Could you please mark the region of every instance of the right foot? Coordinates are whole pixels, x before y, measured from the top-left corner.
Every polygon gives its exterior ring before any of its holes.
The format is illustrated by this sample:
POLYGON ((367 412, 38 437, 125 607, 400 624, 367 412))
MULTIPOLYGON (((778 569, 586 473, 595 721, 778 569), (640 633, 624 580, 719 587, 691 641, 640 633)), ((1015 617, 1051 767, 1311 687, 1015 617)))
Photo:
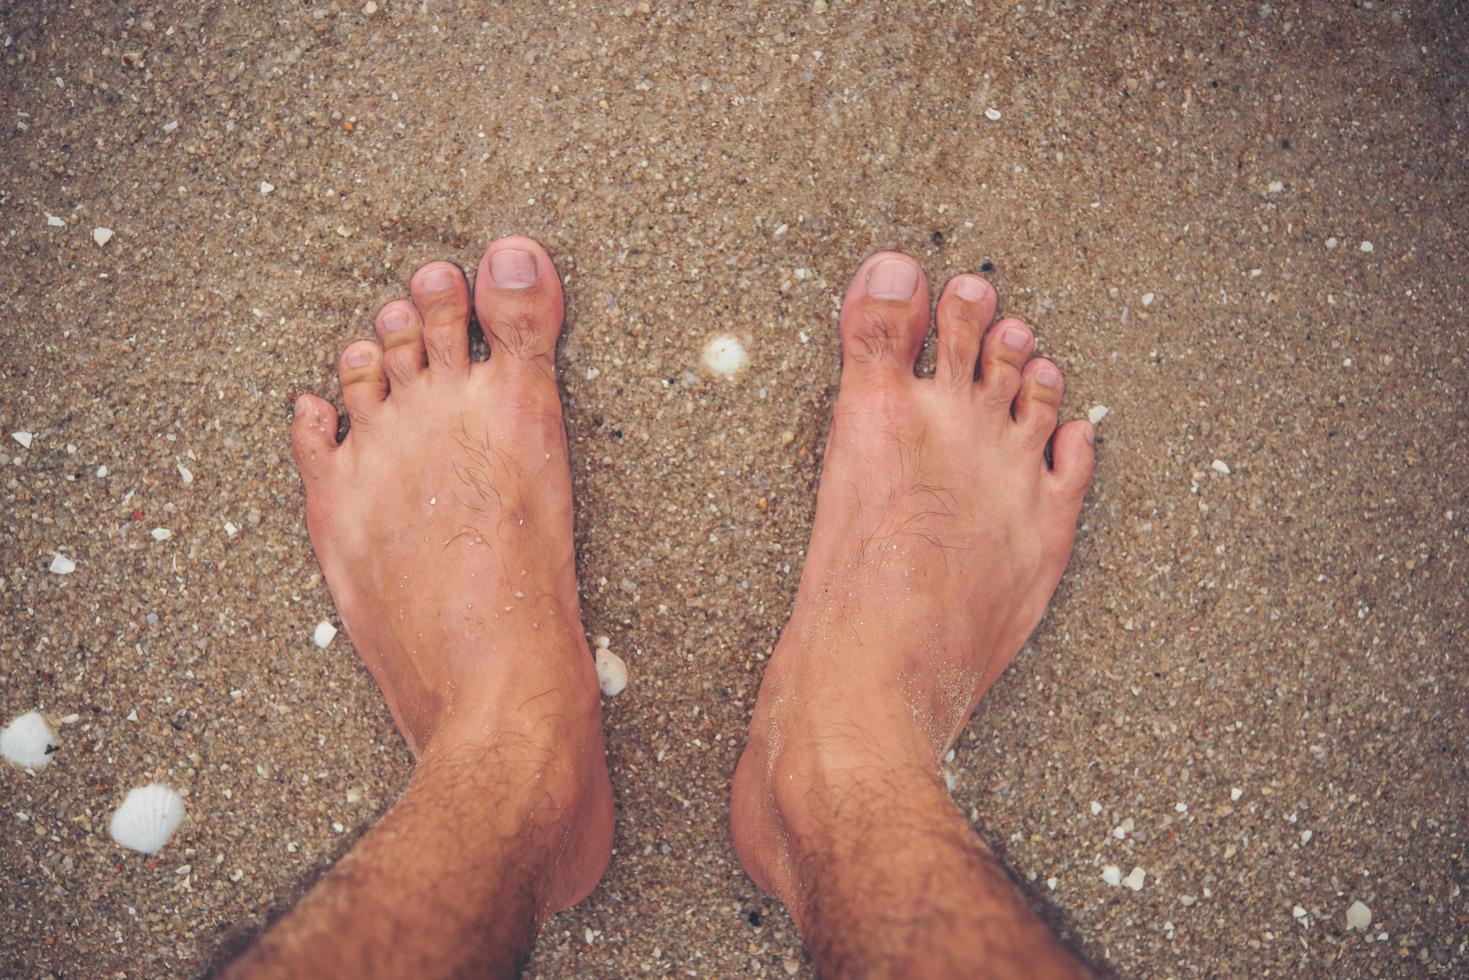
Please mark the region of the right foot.
POLYGON ((510 238, 492 244, 481 261, 473 303, 492 349, 489 361, 472 363, 469 354, 470 291, 461 270, 446 262, 429 263, 411 278, 411 297, 384 305, 376 320, 379 341, 355 341, 342 352, 339 371, 352 431, 337 444, 338 415, 332 404, 310 394, 298 398, 291 434, 295 457, 306 488, 308 529, 325 577, 354 647, 379 684, 400 730, 420 762, 456 758, 496 766, 506 799, 492 802, 526 807, 526 832, 557 857, 541 900, 547 911, 572 905, 594 887, 609 859, 614 805, 605 765, 598 684, 580 617, 573 551, 571 486, 565 433, 554 372, 554 352, 563 317, 562 292, 554 265, 542 247, 527 238, 510 238))
POLYGON ((981 697, 1014 657, 1039 621, 1069 558, 1078 514, 1092 474, 1094 429, 1086 420, 1055 427, 1064 383, 1051 361, 1033 356, 1034 336, 1023 322, 1007 318, 995 323, 996 293, 982 278, 968 274, 950 280, 938 302, 938 364, 932 381, 914 376, 916 360, 930 323, 930 294, 923 272, 910 257, 880 252, 863 263, 846 295, 841 317, 843 376, 825 456, 814 528, 794 612, 766 670, 733 787, 732 830, 738 855, 756 883, 789 904, 800 922, 797 839, 803 814, 853 781, 875 774, 938 774, 938 765, 981 697))

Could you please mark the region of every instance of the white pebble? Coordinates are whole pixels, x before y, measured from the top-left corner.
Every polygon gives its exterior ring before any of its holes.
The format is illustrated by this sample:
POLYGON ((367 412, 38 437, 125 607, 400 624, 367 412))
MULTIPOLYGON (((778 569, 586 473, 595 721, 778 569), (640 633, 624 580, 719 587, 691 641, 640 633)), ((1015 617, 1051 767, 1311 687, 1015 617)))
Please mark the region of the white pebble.
POLYGON ((110 228, 102 227, 97 227, 93 229, 92 236, 95 242, 99 246, 105 246, 112 238, 114 234, 110 228))
POLYGON ((1367 930, 1372 921, 1372 914, 1370 908, 1361 901, 1356 899, 1346 911, 1346 922, 1349 930, 1367 930))
POLYGON ((1307 915, 1307 910, 1303 907, 1299 905, 1295 905, 1292 910, 1293 917, 1297 919, 1304 919, 1307 915))
POLYGON ((1155 299, 1155 294, 1152 292, 1146 292, 1141 298, 1142 303, 1145 307, 1151 305, 1155 299))
POLYGON ((1132 818, 1128 817, 1123 820, 1118 826, 1113 829, 1113 836, 1117 839, 1122 840, 1135 829, 1135 824, 1132 818))
POLYGON ((1267 191, 1270 193, 1278 193, 1284 190, 1284 185, 1282 181, 1276 180, 1268 184, 1267 191))
POLYGON ((1113 865, 1105 865, 1101 872, 1101 877, 1104 882, 1111 886, 1116 887, 1121 884, 1122 878, 1120 867, 1113 865))
POLYGON ((182 481, 186 485, 192 484, 194 477, 193 472, 181 463, 178 463, 177 468, 182 481))
POLYGON ((601 691, 606 696, 615 696, 625 689, 628 677, 626 664, 621 658, 605 646, 597 645, 595 656, 595 667, 601 691))
POLYGON ((109 472, 108 468, 105 464, 99 466, 96 471, 96 476, 99 478, 105 478, 109 472))
POLYGON ((726 334, 714 337, 707 342, 702 353, 702 362, 706 369, 719 376, 732 378, 745 368, 750 359, 741 341, 735 336, 726 334))
POLYGON ((1058 882, 1058 878, 1054 877, 1051 877, 1046 880, 1046 884, 1049 890, 1053 891, 1057 888, 1058 882))
POLYGON ((1325 241, 1325 247, 1329 250, 1335 250, 1339 245, 1339 239, 1334 236, 1330 236, 1325 241))
POLYGON ((150 533, 153 539, 160 542, 168 540, 172 537, 172 533, 170 529, 161 527, 153 528, 150 533))
POLYGON ((62 218, 43 211, 47 221, 47 225, 53 227, 63 227, 67 224, 62 218))
POLYGON ((1140 891, 1144 886, 1146 875, 1145 870, 1140 867, 1134 867, 1124 880, 1122 880, 1122 884, 1134 891, 1140 891))
POLYGON ((1214 471, 1226 476, 1230 475, 1232 471, 1228 465, 1220 459, 1216 459, 1211 462, 1210 466, 1214 471))
POLYGON ((331 644, 338 631, 334 625, 327 621, 320 621, 313 631, 313 642, 320 648, 325 649, 331 644))
POLYGON ((162 130, 166 133, 170 133, 178 129, 180 123, 176 121, 171 121, 162 125, 162 130))
POLYGON ((126 848, 145 854, 156 854, 165 846, 183 819, 185 802, 176 791, 161 783, 153 783, 131 790, 111 817, 109 831, 114 841, 126 848))
POLYGON ((987 119, 991 121, 999 121, 1002 117, 1002 112, 996 108, 990 107, 985 110, 984 114, 987 119))
POLYGON ((1090 804, 1090 812, 1094 815, 1099 815, 1102 811, 1102 805, 1096 801, 1092 801, 1090 804))
POLYGON ((1106 417, 1109 412, 1109 408, 1105 405, 1098 404, 1093 406, 1088 412, 1088 421, 1094 425, 1098 424, 1106 417))
POLYGON ((29 449, 32 443, 34 437, 33 433, 26 431, 18 431, 10 433, 13 439, 24 448, 29 449))
POLYGON ((1240 788, 1231 788, 1231 801, 1237 801, 1243 796, 1243 790, 1240 788))
POLYGON ((16 718, 0 732, 0 753, 7 761, 22 768, 37 769, 43 768, 51 762, 51 755, 58 747, 59 739, 46 720, 38 711, 31 711, 16 718))
POLYGON ((268 195, 276 188, 273 184, 267 181, 262 181, 259 186, 259 191, 261 195, 268 195))
POLYGON ((55 553, 48 569, 54 574, 63 575, 71 574, 77 567, 74 561, 59 553, 55 553))
POLYGON ((228 538, 232 538, 237 534, 239 529, 229 521, 225 521, 223 526, 228 538))
POLYGON ((1372 253, 1375 249, 1374 245, 1370 240, 1365 240, 1361 242, 1359 247, 1361 252, 1366 253, 1372 253))

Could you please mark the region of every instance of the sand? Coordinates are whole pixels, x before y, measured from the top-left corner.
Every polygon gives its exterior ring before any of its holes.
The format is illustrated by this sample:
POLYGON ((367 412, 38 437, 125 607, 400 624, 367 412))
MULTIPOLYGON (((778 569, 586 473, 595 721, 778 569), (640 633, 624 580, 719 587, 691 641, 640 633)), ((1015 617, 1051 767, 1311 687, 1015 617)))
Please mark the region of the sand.
POLYGON ((312 630, 336 615, 309 548, 285 424, 295 392, 335 395, 334 356, 430 257, 472 266, 494 236, 524 232, 546 243, 567 279, 570 332, 559 355, 571 435, 585 623, 629 663, 630 684, 606 709, 619 819, 612 870, 588 902, 550 922, 533 953, 532 976, 777 976, 809 970, 788 917, 745 878, 727 841, 727 790, 763 666, 794 599, 838 366, 834 313, 849 274, 871 249, 902 248, 935 280, 981 267, 1066 372, 1070 416, 1104 404, 1099 467, 1071 566, 1048 617, 959 741, 953 793, 1050 921, 1101 970, 1131 975, 1445 976, 1469 971, 1464 884, 1469 423, 1466 419, 1466 24, 1456 4, 938 3, 453 5, 383 0, 374 5, 13 3, 0 12, 0 420, 6 439, 0 546, 0 713, 76 714, 53 765, 35 775, 0 771, 0 975, 195 977, 234 951, 349 848, 405 785, 409 756, 344 634, 322 651, 312 630), (188 821, 156 859, 121 851, 106 835, 107 816, 130 787, 158 779, 187 792, 188 821), (700 374, 702 346, 719 333, 739 337, 750 365, 733 381, 700 374), (1366 931, 1346 928, 1355 901, 1371 909, 1366 931), (70 575, 49 572, 56 552, 77 563, 70 575))

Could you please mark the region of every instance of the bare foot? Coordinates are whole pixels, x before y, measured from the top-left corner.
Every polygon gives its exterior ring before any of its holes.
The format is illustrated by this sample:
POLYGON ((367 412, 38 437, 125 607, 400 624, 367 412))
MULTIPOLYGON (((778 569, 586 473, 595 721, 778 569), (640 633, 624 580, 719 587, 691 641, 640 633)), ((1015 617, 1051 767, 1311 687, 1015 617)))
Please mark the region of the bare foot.
POLYGON ((1070 555, 1077 516, 1093 470, 1093 428, 1084 420, 1055 428, 1064 385, 1054 363, 1030 356, 1035 342, 1029 327, 1014 318, 993 323, 996 295, 985 280, 968 274, 950 281, 938 303, 938 362, 934 380, 916 378, 913 367, 930 322, 930 294, 924 275, 912 258, 881 252, 863 263, 846 295, 840 322, 844 369, 825 457, 815 524, 793 615, 767 668, 733 789, 732 831, 739 856, 756 883, 786 901, 800 922, 799 855, 792 853, 790 833, 811 801, 858 770, 923 771, 932 774, 980 699, 1020 649, 1044 612, 1070 555))
POLYGON ((330 403, 309 394, 298 399, 292 431, 293 450, 306 487, 308 527, 320 564, 353 645, 380 686, 399 728, 420 761, 439 757, 490 758, 505 769, 506 794, 524 792, 543 843, 560 856, 544 901, 549 910, 563 908, 585 897, 606 869, 614 810, 605 764, 597 679, 581 621, 574 565, 572 503, 567 444, 554 372, 554 353, 563 318, 563 295, 553 261, 535 241, 510 237, 491 244, 478 269, 473 304, 492 346, 488 362, 470 362, 468 332, 471 294, 461 270, 446 262, 429 263, 411 278, 412 299, 389 302, 376 317, 377 341, 355 341, 344 350, 338 370, 352 430, 337 444, 338 415, 330 403))

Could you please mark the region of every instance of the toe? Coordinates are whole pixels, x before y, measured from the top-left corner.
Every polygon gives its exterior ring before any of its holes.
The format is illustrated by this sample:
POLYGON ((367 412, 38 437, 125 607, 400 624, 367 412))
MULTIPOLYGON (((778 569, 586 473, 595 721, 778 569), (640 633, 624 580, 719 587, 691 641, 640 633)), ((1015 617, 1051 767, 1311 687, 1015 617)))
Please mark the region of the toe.
POLYGON ((469 366, 468 326, 470 306, 469 290, 463 274, 457 266, 445 261, 436 261, 423 266, 411 278, 411 292, 422 323, 422 335, 428 369, 431 373, 454 375, 466 373, 469 366))
POLYGON ((550 368, 563 321, 564 301, 558 273, 550 256, 537 242, 524 236, 499 239, 490 245, 480 263, 476 276, 474 295, 475 308, 491 349, 491 362, 495 370, 519 366, 531 366, 544 370, 550 368))
POLYGON ((1036 358, 1028 362, 1021 373, 1019 394, 1015 398, 1014 406, 1015 428, 1026 447, 1041 448, 1054 432, 1065 385, 1060 370, 1053 362, 1044 358, 1036 358))
POLYGON ((1091 480, 1094 464, 1095 427, 1087 420, 1072 420, 1059 428, 1052 439, 1052 478, 1057 489, 1068 499, 1078 504, 1085 495, 1091 480))
POLYGON ((982 336, 994 315, 996 302, 994 290, 986 280, 974 275, 962 275, 950 280, 939 300, 937 313, 938 341, 935 377, 939 382, 956 387, 969 385, 974 381, 976 364, 982 336))
POLYGON ((1034 344, 1034 336, 1029 327, 1019 319, 1005 318, 994 324, 985 334, 981 356, 980 389, 985 402, 992 410, 1009 412, 1012 403, 1021 387, 1021 371, 1025 368, 1034 344))
POLYGON ((879 252, 866 260, 856 273, 844 299, 840 327, 842 341, 844 377, 912 377, 918 354, 929 326, 930 298, 928 284, 922 270, 913 258, 894 252, 879 252))
POLYGON ((304 393, 296 400, 290 429, 293 454, 303 478, 308 481, 318 478, 326 469, 337 446, 336 438, 338 418, 335 408, 328 402, 314 395, 304 393))
POLYGON ((384 369, 382 350, 377 343, 370 341, 359 341, 351 344, 343 351, 339 366, 339 378, 345 404, 354 429, 364 427, 379 412, 388 393, 388 381, 384 369))
POLYGON ((414 304, 405 300, 396 300, 384 306, 376 318, 376 329, 383 351, 385 369, 393 388, 406 387, 422 376, 427 366, 424 344, 422 319, 414 304))

